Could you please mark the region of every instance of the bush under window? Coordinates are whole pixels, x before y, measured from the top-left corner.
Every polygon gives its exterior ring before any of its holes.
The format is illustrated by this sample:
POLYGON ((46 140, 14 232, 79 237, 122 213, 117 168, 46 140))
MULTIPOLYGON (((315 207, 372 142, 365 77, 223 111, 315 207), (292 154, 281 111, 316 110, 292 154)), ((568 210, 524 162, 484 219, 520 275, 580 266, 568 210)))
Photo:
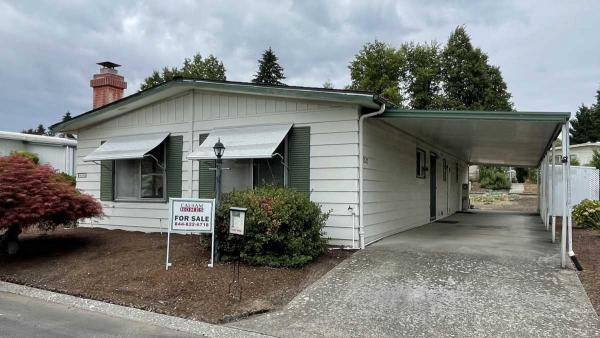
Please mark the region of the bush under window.
POLYGON ((577 204, 573 209, 572 215, 574 223, 581 227, 586 227, 591 228, 600 229, 600 200, 592 200, 586 199, 577 204))
POLYGON ((224 259, 239 255, 242 261, 250 264, 277 267, 300 267, 315 259, 326 250, 326 239, 322 238, 323 228, 328 217, 328 213, 323 213, 319 205, 311 201, 306 194, 291 189, 269 186, 242 191, 236 191, 223 194, 220 207, 217 213, 217 233, 221 241, 220 248, 224 259), (240 207, 247 208, 245 219, 245 236, 229 235, 229 207, 240 207))

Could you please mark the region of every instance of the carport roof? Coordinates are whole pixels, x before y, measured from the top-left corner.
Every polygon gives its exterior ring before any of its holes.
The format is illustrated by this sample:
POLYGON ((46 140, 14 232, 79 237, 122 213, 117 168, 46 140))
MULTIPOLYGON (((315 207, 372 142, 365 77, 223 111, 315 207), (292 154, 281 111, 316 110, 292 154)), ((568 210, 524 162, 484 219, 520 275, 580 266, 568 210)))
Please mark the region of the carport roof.
POLYGON ((544 155, 560 132, 561 126, 571 117, 569 112, 524 112, 508 111, 504 112, 486 111, 456 111, 388 109, 381 115, 377 116, 400 130, 417 138, 426 143, 434 145, 471 164, 490 164, 506 166, 537 167, 544 155))

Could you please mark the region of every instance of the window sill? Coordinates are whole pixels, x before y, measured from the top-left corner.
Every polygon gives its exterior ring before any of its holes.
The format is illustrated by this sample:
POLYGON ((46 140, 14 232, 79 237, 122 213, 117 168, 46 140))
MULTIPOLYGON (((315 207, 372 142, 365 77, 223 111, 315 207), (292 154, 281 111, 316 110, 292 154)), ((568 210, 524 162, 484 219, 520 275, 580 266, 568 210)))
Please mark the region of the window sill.
POLYGON ((115 200, 111 202, 133 203, 167 203, 168 201, 168 199, 115 199, 115 200))

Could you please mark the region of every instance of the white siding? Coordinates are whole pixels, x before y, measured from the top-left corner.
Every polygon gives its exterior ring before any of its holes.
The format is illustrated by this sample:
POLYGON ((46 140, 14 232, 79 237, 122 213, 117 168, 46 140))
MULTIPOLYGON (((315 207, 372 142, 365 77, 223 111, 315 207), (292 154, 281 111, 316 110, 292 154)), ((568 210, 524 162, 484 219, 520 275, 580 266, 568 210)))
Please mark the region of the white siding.
POLYGON ((459 181, 456 180, 456 169, 457 159, 443 150, 420 141, 415 138, 405 134, 380 120, 370 119, 365 122, 364 148, 365 164, 364 199, 364 212, 366 244, 395 233, 425 224, 430 223, 430 180, 428 171, 425 179, 416 177, 416 147, 427 151, 427 163, 429 167, 429 156, 432 151, 438 155, 437 166, 437 188, 436 201, 437 207, 436 214, 438 219, 452 214, 459 210, 460 202, 460 184, 466 182, 465 163, 459 163, 459 181), (447 181, 443 181, 443 159, 446 159, 449 170, 447 181))
POLYGON ((50 144, 26 142, 15 140, 0 139, 0 156, 4 156, 9 155, 12 150, 23 150, 28 151, 37 155, 39 159, 40 164, 48 164, 55 169, 69 174, 74 175, 72 163, 75 157, 72 146, 68 146, 59 144, 50 144))
MULTIPOLYGON (((100 146, 101 142, 116 136, 135 135, 162 132, 169 132, 173 135, 183 135, 182 196, 190 196, 189 184, 184 184, 191 180, 190 162, 186 157, 191 146, 192 132, 193 97, 192 92, 144 107, 98 125, 78 131, 78 158, 77 163, 78 173, 86 173, 86 178, 77 178, 77 188, 100 198, 100 165, 92 162, 83 162, 83 158, 100 146)), ((112 202, 102 201, 105 217, 101 219, 87 220, 80 222, 83 226, 91 226, 142 231, 162 231, 166 229, 168 218, 168 204, 153 202, 112 202)))
MULTIPOLYGON (((358 210, 358 111, 355 105, 325 104, 299 100, 270 99, 257 96, 211 93, 195 91, 135 110, 117 118, 79 132, 78 171, 87 174, 86 178, 78 178, 77 187, 99 198, 99 164, 82 162, 82 158, 98 147, 102 141, 116 136, 163 132, 184 136, 183 167, 182 180, 183 196, 198 196, 198 164, 186 159, 187 154, 199 146, 199 135, 209 132, 214 128, 277 123, 292 123, 296 126, 311 126, 311 147, 310 176, 311 200, 322 204, 322 210, 331 212, 325 231, 332 244, 351 245, 352 218, 348 212, 348 205, 358 210)), ((106 218, 81 223, 102 227, 146 231, 160 231, 165 229, 168 219, 168 205, 164 203, 134 202, 103 202, 106 218)))

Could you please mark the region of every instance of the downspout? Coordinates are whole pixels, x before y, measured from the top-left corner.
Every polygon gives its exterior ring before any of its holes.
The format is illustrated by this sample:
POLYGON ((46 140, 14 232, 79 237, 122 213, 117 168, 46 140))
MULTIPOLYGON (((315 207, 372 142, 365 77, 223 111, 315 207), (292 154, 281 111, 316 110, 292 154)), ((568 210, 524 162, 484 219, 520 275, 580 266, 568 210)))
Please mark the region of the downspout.
POLYGON ((382 114, 385 110, 385 102, 380 107, 380 109, 374 112, 360 116, 359 121, 359 232, 360 250, 365 248, 364 212, 364 200, 363 196, 364 190, 364 180, 363 176, 364 158, 363 144, 364 134, 364 120, 367 118, 382 114))
MULTIPOLYGON (((572 212, 571 189, 571 178, 570 171, 571 167, 570 152, 570 136, 567 132, 566 138, 563 142, 563 147, 566 148, 566 154, 567 161, 566 165, 567 189, 566 188, 567 197, 566 195, 568 215, 567 230, 568 246, 567 253, 573 263, 578 271, 582 271, 583 268, 575 254, 573 250, 572 231, 572 212)), ((566 130, 569 131, 569 120, 566 123, 566 130)))

